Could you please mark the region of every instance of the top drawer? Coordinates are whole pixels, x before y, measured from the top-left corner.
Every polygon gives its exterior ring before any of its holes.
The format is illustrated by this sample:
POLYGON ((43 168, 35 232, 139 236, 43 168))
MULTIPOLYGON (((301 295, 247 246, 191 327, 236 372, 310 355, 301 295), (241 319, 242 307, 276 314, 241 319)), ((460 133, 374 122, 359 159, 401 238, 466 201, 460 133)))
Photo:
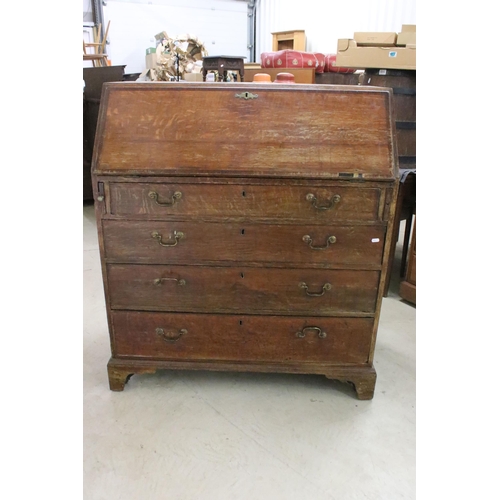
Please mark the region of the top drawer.
POLYGON ((161 183, 110 183, 110 210, 113 216, 143 216, 147 218, 160 218, 175 216, 241 217, 252 218, 258 217, 315 220, 320 222, 333 221, 379 221, 380 188, 366 188, 343 186, 330 186, 324 187, 261 185, 224 185, 161 183))

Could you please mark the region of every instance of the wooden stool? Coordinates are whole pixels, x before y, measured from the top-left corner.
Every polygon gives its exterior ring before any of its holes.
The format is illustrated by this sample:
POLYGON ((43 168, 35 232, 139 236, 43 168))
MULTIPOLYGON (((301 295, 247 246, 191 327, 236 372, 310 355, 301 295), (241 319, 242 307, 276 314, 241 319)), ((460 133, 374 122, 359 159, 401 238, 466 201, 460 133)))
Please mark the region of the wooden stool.
POLYGON ((244 81, 244 59, 247 57, 227 56, 220 55, 222 56, 211 56, 203 57, 203 70, 202 68, 203 81, 206 81, 207 72, 211 70, 218 72, 218 81, 225 81, 228 71, 238 71, 242 82, 244 81))

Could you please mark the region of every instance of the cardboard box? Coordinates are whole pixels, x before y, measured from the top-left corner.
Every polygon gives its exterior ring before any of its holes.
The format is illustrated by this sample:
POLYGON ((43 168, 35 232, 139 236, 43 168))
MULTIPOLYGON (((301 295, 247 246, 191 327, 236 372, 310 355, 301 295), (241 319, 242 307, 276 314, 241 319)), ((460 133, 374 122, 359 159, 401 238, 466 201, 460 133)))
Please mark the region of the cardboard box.
POLYGON ((147 53, 146 56, 146 69, 152 69, 156 68, 157 62, 157 57, 156 50, 155 52, 147 53))
POLYGON ((203 82, 203 77, 202 73, 184 73, 182 78, 186 81, 197 82, 203 82))
POLYGON ((402 25, 402 29, 400 33, 398 33, 396 45, 401 46, 416 46, 416 25, 402 25))
POLYGON ((161 40, 167 39, 168 41, 169 37, 168 34, 164 31, 161 32, 155 35, 156 45, 157 46, 163 41, 161 40))
POLYGON ((355 40, 351 39, 338 39, 336 62, 337 66, 343 67, 364 69, 370 68, 416 70, 416 47, 378 47, 358 46, 355 40))
POLYGON ((358 46, 396 46, 397 33, 393 32, 355 32, 353 38, 356 42, 358 46))
POLYGON ((137 79, 136 81, 156 81, 158 80, 155 69, 145 69, 140 75, 137 79))

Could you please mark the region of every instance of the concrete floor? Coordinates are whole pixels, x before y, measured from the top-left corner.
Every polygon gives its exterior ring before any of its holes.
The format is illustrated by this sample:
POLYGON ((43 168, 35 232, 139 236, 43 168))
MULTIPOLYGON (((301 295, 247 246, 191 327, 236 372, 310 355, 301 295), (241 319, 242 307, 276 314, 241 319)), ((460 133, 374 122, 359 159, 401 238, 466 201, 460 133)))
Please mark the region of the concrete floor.
POLYGON ((93 205, 83 204, 84 273, 83 390, 84 415, 83 458, 84 500, 288 500, 415 499, 415 464, 416 431, 415 420, 415 356, 416 308, 398 296, 401 246, 397 246, 389 296, 383 300, 374 364, 378 375, 374 399, 360 402, 350 386, 318 376, 174 371, 132 376, 122 393, 109 391, 106 368, 110 353, 93 205))

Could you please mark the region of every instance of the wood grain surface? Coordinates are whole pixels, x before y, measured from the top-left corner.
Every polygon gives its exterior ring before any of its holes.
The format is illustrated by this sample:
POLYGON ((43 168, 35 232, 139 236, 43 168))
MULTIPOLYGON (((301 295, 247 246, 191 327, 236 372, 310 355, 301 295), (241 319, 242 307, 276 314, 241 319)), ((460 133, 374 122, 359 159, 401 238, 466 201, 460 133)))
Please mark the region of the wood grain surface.
POLYGON ((297 361, 362 364, 367 362, 373 323, 373 318, 339 318, 252 316, 237 315, 173 314, 117 311, 113 313, 113 322, 116 329, 122 333, 115 340, 116 356, 129 356, 135 358, 148 357, 158 359, 204 360, 204 359, 256 361, 292 362, 297 361), (317 327, 327 335, 323 338, 319 337, 317 331, 306 327, 317 327), (305 329, 305 336, 301 338, 296 335, 305 329), (158 328, 163 329, 163 336, 156 333, 158 328), (185 330, 185 334, 179 335, 180 330, 185 330), (170 336, 174 340, 164 340, 170 336))
POLYGON ((300 85, 265 85, 240 83, 207 85, 203 83, 161 83, 149 84, 127 82, 104 84, 103 103, 94 158, 94 173, 167 173, 179 175, 234 175, 248 173, 252 175, 282 176, 336 177, 340 174, 361 175, 367 178, 395 179, 392 114, 387 112, 390 105, 391 90, 380 88, 360 91, 358 86, 300 85), (257 97, 249 99, 236 97, 246 93, 257 97))
POLYGON ((376 380, 373 358, 394 221, 398 173, 392 93, 388 88, 324 85, 137 83, 105 83, 93 159, 93 186, 112 355, 108 367, 110 389, 120 392, 133 373, 152 373, 157 369, 196 369, 319 374, 354 383, 359 399, 372 399, 376 380))
POLYGON ((106 258, 111 262, 162 263, 212 263, 221 261, 238 262, 275 262, 301 264, 317 263, 327 266, 342 265, 340 264, 381 266, 385 235, 385 226, 281 225, 242 223, 204 223, 180 221, 171 222, 163 221, 113 221, 105 220, 103 224, 106 258), (334 244, 327 241, 331 237, 335 238, 334 244), (311 240, 304 241, 307 235, 311 240))
POLYGON ((285 314, 303 314, 312 311, 322 315, 345 313, 352 315, 363 313, 374 314, 379 280, 379 271, 255 268, 242 266, 232 267, 171 266, 141 265, 108 265, 108 274, 110 289, 110 304, 112 309, 125 309, 224 313, 231 312, 266 314, 278 313, 285 314))

